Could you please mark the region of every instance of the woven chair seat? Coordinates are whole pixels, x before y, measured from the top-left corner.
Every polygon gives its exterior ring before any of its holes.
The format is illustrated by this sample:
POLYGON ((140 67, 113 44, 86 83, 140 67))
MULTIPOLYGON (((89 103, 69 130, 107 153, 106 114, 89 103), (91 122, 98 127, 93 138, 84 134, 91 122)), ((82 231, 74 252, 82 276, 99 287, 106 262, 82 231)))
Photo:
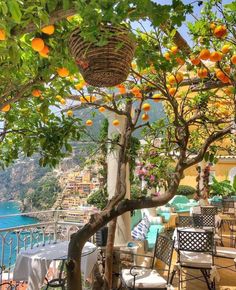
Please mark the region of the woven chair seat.
POLYGON ((226 247, 218 247, 217 245, 216 249, 216 253, 215 256, 219 257, 223 257, 227 258, 234 259, 236 258, 236 248, 226 247))
MULTIPOLYGON (((135 279, 135 288, 146 289, 146 288, 155 289, 162 289, 166 287, 167 286, 167 282, 156 270, 148 269, 136 269, 132 270, 132 275, 137 274, 136 278, 135 279)), ((131 274, 129 269, 123 269, 122 272, 122 280, 125 282, 126 286, 132 288, 133 286, 134 278, 131 274)))
POLYGON ((194 252, 184 251, 180 251, 180 262, 182 266, 190 267, 203 268, 211 268, 212 264, 212 257, 210 254, 194 252))

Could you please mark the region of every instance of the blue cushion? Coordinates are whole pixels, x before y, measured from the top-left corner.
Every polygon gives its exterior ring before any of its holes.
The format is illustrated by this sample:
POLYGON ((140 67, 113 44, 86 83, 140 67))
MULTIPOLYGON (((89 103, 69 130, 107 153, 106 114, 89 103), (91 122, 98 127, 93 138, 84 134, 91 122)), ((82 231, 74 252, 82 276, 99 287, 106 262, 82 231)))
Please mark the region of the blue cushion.
POLYGON ((160 233, 164 228, 164 226, 162 225, 151 225, 149 229, 149 231, 146 237, 146 239, 148 242, 148 250, 152 250, 154 248, 157 236, 157 230, 160 233))

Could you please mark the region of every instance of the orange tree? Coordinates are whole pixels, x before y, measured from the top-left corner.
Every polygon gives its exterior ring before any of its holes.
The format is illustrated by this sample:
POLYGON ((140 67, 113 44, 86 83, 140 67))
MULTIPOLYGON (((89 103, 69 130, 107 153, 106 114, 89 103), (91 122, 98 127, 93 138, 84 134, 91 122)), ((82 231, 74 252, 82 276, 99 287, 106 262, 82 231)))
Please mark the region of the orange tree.
MULTIPOLYGON (((73 116, 73 111, 85 107, 91 107, 102 112, 107 110, 124 117, 126 129, 109 142, 119 144, 118 171, 115 196, 110 200, 102 212, 91 217, 89 223, 71 237, 69 248, 67 267, 68 273, 68 289, 81 289, 80 261, 83 245, 96 231, 106 224, 125 212, 135 209, 163 205, 174 196, 185 170, 200 161, 206 156, 214 156, 220 141, 224 138, 233 138, 231 132, 235 132, 235 66, 236 62, 235 37, 235 1, 226 5, 216 0, 208 1, 203 8, 201 0, 185 6, 182 1, 176 0, 170 5, 160 5, 151 0, 95 1, 46 0, 25 3, 17 0, 0 1, 0 31, 1 71, 0 82, 1 138, 0 151, 2 167, 7 165, 22 152, 29 156, 35 152, 42 154, 40 163, 55 166, 61 157, 72 150, 70 140, 78 140, 85 129, 93 125, 93 119, 81 120, 73 116), (115 26, 125 23, 135 39, 136 47, 134 62, 127 80, 116 87, 108 88, 98 88, 87 85, 78 71, 77 65, 85 69, 90 64, 78 59, 77 64, 69 54, 68 39, 73 29, 80 25, 81 35, 87 41, 101 47, 107 43, 108 34, 100 30, 101 23, 109 23, 115 26), (125 199, 126 189, 126 166, 129 161, 131 137, 136 128, 147 127, 146 135, 153 159, 161 178, 160 170, 166 167, 175 155, 175 168, 165 174, 166 192, 159 196, 145 197, 135 200, 125 199), (148 113, 156 102, 162 102, 167 117, 150 125, 148 113), (188 44, 178 32, 179 27, 190 15, 194 15, 188 26, 188 44), (62 109, 68 100, 81 101, 82 105, 77 104, 68 109, 62 109), (163 142, 157 147, 153 141, 157 138, 161 138, 163 142)), ((106 285, 110 288, 112 258, 108 251, 107 256, 106 285)), ((119 118, 114 118, 110 126, 119 126, 119 118)), ((112 242, 114 230, 109 237, 112 242)))

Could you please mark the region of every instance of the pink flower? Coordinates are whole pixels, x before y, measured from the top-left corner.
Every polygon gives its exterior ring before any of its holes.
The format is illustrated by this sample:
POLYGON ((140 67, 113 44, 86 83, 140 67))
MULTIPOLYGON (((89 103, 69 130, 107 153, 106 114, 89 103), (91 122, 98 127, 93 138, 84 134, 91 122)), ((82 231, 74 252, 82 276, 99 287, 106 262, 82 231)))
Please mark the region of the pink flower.
POLYGON ((153 175, 150 176, 150 180, 151 182, 155 181, 155 176, 153 175))

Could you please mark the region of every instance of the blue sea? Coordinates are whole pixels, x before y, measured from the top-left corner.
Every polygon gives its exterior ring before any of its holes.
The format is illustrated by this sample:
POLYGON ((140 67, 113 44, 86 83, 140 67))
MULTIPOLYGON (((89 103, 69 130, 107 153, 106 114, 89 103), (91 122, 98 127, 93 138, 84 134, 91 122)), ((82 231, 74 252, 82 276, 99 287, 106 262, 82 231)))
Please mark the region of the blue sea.
MULTIPOLYGON (((14 214, 20 214, 20 208, 19 203, 15 202, 0 202, 0 230, 4 229, 11 228, 19 226, 34 224, 35 224, 39 221, 35 218, 33 218, 25 216, 16 216, 3 218, 2 216, 4 216, 14 214)), ((8 233, 8 235, 6 231, 1 231, 0 234, 0 268, 3 263, 7 269, 9 267, 15 263, 16 255, 17 244, 16 233, 8 233), (4 243, 4 247, 3 256, 2 253, 2 249, 4 243)), ((23 248, 23 242, 20 242, 19 246, 23 248)))

